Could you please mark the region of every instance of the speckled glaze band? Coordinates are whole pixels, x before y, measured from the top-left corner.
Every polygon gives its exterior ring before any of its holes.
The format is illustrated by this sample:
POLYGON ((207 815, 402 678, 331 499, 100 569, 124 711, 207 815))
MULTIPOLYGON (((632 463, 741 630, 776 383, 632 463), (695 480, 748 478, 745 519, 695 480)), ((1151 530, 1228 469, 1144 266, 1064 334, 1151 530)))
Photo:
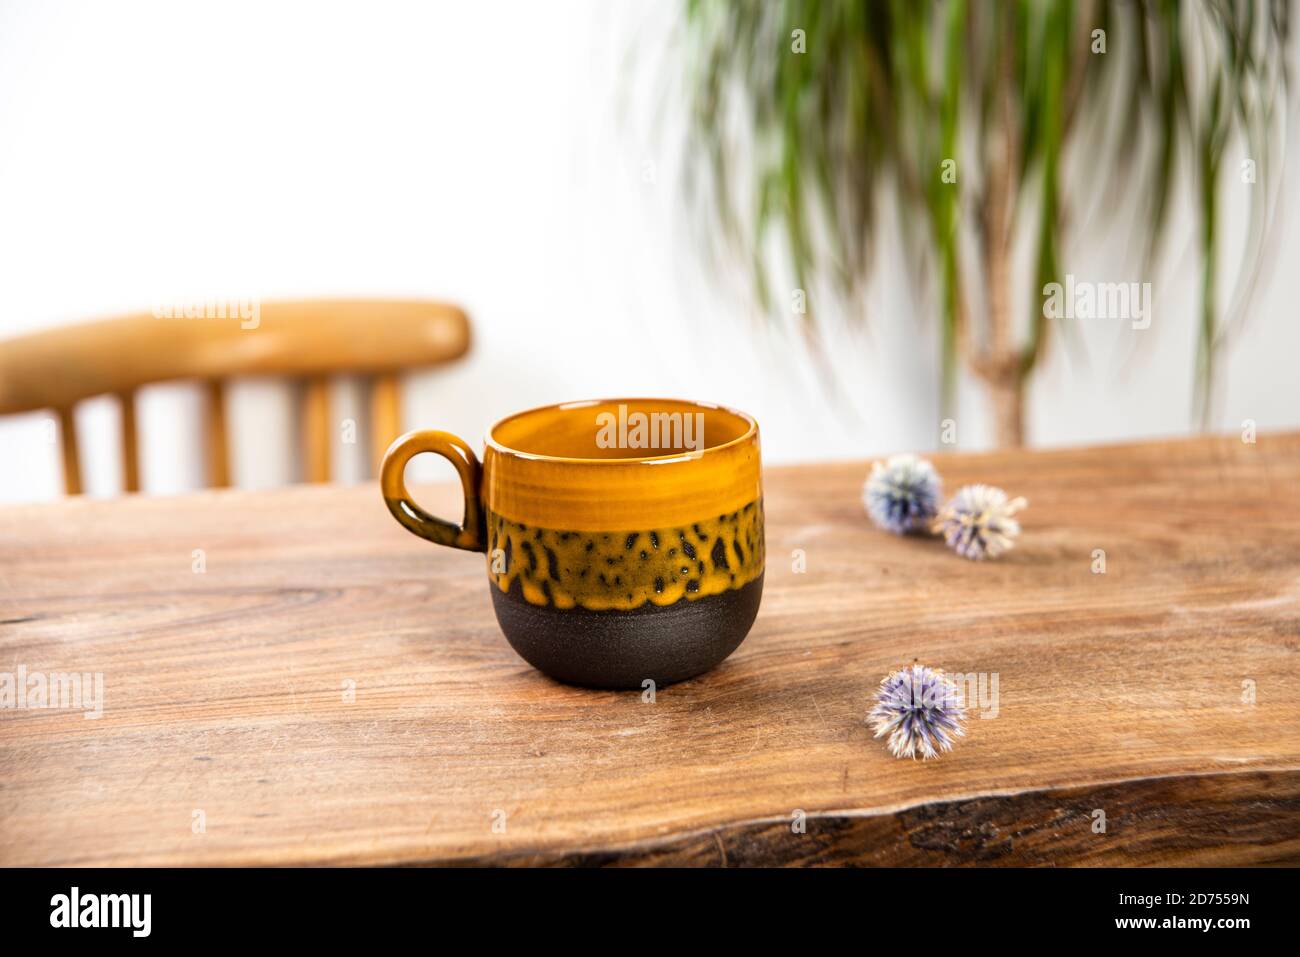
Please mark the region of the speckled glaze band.
POLYGON ((762 503, 755 501, 731 513, 708 518, 686 525, 643 530, 603 532, 533 528, 489 511, 487 515, 488 552, 501 560, 489 563, 489 575, 503 594, 517 584, 520 596, 529 603, 566 610, 579 606, 590 611, 631 611, 649 603, 660 608, 741 588, 762 575, 764 566, 762 503))
POLYGON ((396 441, 387 454, 380 474, 385 500, 395 518, 416 535, 438 543, 485 553, 497 619, 513 647, 535 667, 563 681, 597 687, 640 688, 647 679, 662 684, 695 676, 725 659, 747 635, 760 604, 764 566, 764 532, 758 428, 752 418, 735 410, 678 400, 624 399, 571 403, 532 410, 503 419, 489 431, 482 466, 464 441, 444 432, 412 432, 396 441), (455 464, 465 488, 465 515, 459 525, 431 516, 412 501, 402 479, 407 460, 425 450, 444 455, 455 464), (684 438, 688 447, 678 447, 654 440, 684 438))

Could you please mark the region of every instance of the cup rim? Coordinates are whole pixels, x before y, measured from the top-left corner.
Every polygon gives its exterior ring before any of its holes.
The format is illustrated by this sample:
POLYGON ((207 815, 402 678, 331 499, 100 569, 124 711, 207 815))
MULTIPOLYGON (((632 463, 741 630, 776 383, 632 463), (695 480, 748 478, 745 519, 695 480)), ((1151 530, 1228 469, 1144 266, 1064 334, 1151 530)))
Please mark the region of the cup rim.
POLYGON ((665 397, 647 397, 631 396, 597 398, 546 404, 512 413, 494 422, 488 429, 484 438, 485 446, 501 454, 527 460, 561 463, 609 466, 655 464, 698 460, 711 453, 719 452, 751 441, 758 432, 758 425, 753 416, 729 406, 689 399, 665 397), (747 427, 744 433, 724 443, 702 449, 663 455, 611 458, 592 458, 557 456, 528 452, 510 447, 496 440, 494 434, 499 427, 513 420, 537 413, 552 410, 566 411, 570 409, 631 402, 646 403, 662 402, 672 403, 730 414, 746 423, 747 427))

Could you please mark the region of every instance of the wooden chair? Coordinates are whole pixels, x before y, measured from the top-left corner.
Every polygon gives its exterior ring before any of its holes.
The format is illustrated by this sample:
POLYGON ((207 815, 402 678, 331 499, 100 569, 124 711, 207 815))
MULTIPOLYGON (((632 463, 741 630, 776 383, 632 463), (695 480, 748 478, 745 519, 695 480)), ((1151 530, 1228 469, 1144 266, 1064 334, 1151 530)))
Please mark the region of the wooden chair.
POLYGON ((195 378, 206 387, 210 483, 219 488, 230 480, 223 382, 234 375, 275 375, 304 379, 302 424, 305 477, 312 482, 328 481, 330 440, 329 375, 370 374, 370 430, 374 465, 400 430, 399 371, 444 363, 465 354, 470 342, 469 322, 463 311, 452 305, 425 301, 311 300, 265 303, 254 309, 199 303, 189 309, 138 314, 42 331, 0 342, 0 415, 53 409, 59 421, 66 492, 78 495, 81 483, 73 409, 82 399, 107 394, 118 396, 122 410, 124 488, 131 493, 139 489, 135 392, 144 384, 195 378))

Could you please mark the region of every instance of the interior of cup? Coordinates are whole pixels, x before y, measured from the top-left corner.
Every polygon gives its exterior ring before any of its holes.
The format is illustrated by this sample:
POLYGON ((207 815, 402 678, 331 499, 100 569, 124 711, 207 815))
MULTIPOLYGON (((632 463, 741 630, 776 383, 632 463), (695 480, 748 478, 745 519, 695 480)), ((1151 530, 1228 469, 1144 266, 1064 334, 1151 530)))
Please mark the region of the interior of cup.
POLYGON ((745 437, 756 427, 753 419, 742 413, 709 404, 669 399, 620 399, 583 401, 539 408, 513 415, 497 423, 489 432, 489 441, 500 450, 538 457, 592 460, 637 459, 672 456, 718 448, 745 437))

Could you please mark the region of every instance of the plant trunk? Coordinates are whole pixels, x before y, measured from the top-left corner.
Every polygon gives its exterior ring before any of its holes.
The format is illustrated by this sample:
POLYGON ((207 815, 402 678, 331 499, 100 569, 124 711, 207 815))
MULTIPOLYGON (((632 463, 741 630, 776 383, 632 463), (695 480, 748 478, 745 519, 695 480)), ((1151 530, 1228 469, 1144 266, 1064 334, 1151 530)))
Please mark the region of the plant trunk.
POLYGON ((990 172, 984 212, 984 261, 988 316, 987 343, 980 369, 992 406, 998 447, 1021 447, 1024 442, 1023 415, 1025 377, 1022 373, 1020 351, 1016 346, 1013 327, 1012 286, 1012 235, 1015 204, 1015 172, 1019 147, 1015 132, 1012 71, 1013 67, 1009 46, 1003 44, 1000 95, 1003 137, 992 144, 988 161, 990 172))
POLYGON ((1024 443, 1024 418, 1025 380, 1016 371, 986 380, 986 389, 990 398, 994 422, 996 443, 1000 447, 1021 447, 1024 443))
POLYGON ((1010 294, 1010 268, 1007 245, 1000 243, 994 246, 988 262, 989 347, 977 370, 990 401, 994 420, 996 442, 999 447, 1021 447, 1024 443, 1024 416, 1025 378, 1022 374, 1020 356, 1013 342, 1010 294))
POLYGON ((999 447, 1021 447, 1024 443, 1023 412, 1025 393, 1025 379, 1021 367, 1021 357, 1014 340, 1011 295, 1010 228, 1010 191, 1006 183, 1011 173, 1005 158, 996 167, 991 191, 985 258, 985 278, 988 309, 987 345, 974 367, 988 394, 994 419, 996 441, 999 447))
POLYGON ((992 247, 988 260, 989 348, 982 377, 991 405, 997 447, 1021 447, 1024 443, 1024 416, 1025 378, 1022 374, 1020 356, 1014 342, 1012 327, 1011 284, 1008 227, 1003 225, 997 241, 992 247))

